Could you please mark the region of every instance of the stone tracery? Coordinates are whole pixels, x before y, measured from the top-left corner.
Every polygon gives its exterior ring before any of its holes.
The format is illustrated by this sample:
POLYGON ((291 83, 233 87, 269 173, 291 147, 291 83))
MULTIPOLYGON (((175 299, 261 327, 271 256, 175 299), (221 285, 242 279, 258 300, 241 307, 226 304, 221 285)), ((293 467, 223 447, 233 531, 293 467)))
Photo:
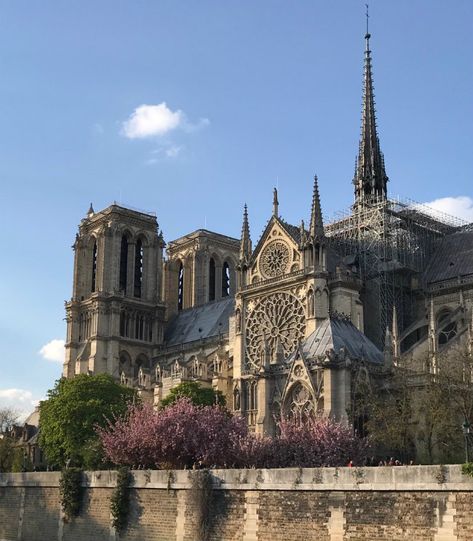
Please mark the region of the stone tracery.
POLYGON ((260 269, 263 275, 267 278, 273 278, 285 274, 288 268, 290 260, 290 252, 288 246, 282 241, 277 240, 268 244, 263 251, 260 260, 260 269))
POLYGON ((246 326, 246 344, 247 356, 250 366, 256 367, 260 365, 262 352, 267 348, 269 354, 272 359, 277 347, 281 348, 284 356, 288 356, 296 347, 299 339, 304 336, 305 328, 305 312, 304 307, 297 297, 288 293, 279 292, 262 299, 255 305, 248 318, 246 326))

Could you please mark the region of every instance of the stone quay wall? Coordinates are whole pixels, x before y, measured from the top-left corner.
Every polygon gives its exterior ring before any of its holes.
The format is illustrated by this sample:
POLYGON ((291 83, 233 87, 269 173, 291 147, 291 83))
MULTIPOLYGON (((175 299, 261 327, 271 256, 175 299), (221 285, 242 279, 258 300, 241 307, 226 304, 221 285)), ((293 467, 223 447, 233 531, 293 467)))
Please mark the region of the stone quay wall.
POLYGON ((111 527, 110 498, 118 476, 115 471, 87 472, 84 476, 81 514, 70 522, 64 522, 60 502, 59 485, 60 473, 0 474, 0 541, 254 541, 296 541, 395 540, 428 541, 473 540, 473 478, 462 474, 460 465, 445 466, 408 466, 390 467, 248 470, 211 470, 213 488, 204 506, 192 481, 193 471, 133 471, 130 486, 130 515, 128 528, 119 534, 111 527), (205 506, 209 519, 203 536, 198 534, 197 521, 205 506))

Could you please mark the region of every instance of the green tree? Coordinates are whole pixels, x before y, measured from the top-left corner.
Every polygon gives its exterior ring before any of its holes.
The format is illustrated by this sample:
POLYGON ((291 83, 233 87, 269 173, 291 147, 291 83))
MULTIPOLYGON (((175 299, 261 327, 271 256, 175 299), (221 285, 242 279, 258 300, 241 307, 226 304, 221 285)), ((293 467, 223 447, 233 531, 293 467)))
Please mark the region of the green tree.
POLYGON ((82 374, 70 379, 63 378, 57 381, 55 387, 48 391, 48 399, 40 404, 40 445, 44 452, 50 465, 54 467, 63 467, 68 464, 84 468, 96 468, 103 464, 103 456, 99 441, 95 431, 95 426, 103 426, 108 419, 121 416, 125 413, 129 404, 136 400, 136 391, 116 383, 111 376, 103 374, 93 376, 82 374))
POLYGON ((210 406, 216 404, 223 406, 225 406, 225 399, 223 395, 220 391, 216 391, 211 388, 203 387, 197 382, 183 382, 175 387, 169 392, 168 396, 161 401, 161 406, 165 407, 173 403, 180 398, 189 398, 194 405, 210 406))
POLYGON ((11 438, 3 434, 0 438, 0 472, 8 472, 12 471, 12 466, 15 455, 15 449, 13 445, 11 438))
POLYGON ((11 436, 11 430, 18 420, 18 413, 11 408, 4 407, 0 409, 0 472, 8 472, 12 471, 14 462, 17 456, 18 452, 14 445, 14 441, 11 436))

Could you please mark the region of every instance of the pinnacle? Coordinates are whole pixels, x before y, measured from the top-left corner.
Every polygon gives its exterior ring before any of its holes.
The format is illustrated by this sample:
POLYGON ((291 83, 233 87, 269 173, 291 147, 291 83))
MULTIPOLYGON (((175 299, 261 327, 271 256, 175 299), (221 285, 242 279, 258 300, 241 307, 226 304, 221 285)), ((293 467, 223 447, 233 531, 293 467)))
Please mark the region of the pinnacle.
POLYGON ((322 215, 319 192, 318 185, 318 178, 316 174, 314 177, 314 182, 311 213, 310 226, 309 230, 311 238, 322 238, 324 235, 324 231, 322 215))
POLYGON ((248 215, 248 211, 246 202, 244 206, 243 217, 242 230, 241 234, 240 251, 240 259, 243 260, 248 259, 251 255, 252 249, 250 233, 248 215))

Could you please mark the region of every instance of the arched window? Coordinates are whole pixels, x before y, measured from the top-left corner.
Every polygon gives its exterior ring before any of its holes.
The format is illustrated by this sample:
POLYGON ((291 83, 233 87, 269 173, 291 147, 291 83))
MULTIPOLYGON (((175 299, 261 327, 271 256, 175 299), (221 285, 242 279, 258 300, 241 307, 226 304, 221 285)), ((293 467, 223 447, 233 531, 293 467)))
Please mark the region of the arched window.
POLYGON ((179 270, 178 275, 178 310, 182 310, 183 308, 184 292, 184 268, 182 262, 180 262, 179 270))
POLYGON ((122 310, 120 313, 120 325, 119 323, 120 331, 120 336, 124 337, 125 336, 125 329, 126 315, 125 311, 122 310))
POLYGON ((121 292, 126 292, 127 285, 127 281, 128 275, 127 277, 128 259, 128 241, 127 237, 123 234, 121 241, 120 259, 119 276, 119 288, 121 292))
POLYGON ((134 297, 141 297, 142 291, 143 267, 143 248, 141 238, 136 242, 135 255, 135 261, 134 284, 134 297))
POLYGON ((215 300, 216 288, 215 286, 216 278, 215 260, 212 257, 209 262, 209 301, 211 301, 215 300))
POLYGON ((451 311, 445 308, 438 316, 437 322, 438 328, 438 344, 443 345, 447 343, 456 336, 457 332, 457 325, 456 321, 449 321, 451 315, 451 311))
POLYGON ((257 383, 258 382, 254 381, 250 383, 250 400, 249 409, 252 410, 256 410, 258 409, 257 402, 257 383))
POLYGON ((221 294, 222 298, 230 295, 230 270, 229 266, 227 262, 224 262, 222 269, 222 287, 221 294))
POLYGON ((121 374, 125 374, 126 376, 130 376, 131 374, 131 359, 129 355, 126 351, 122 351, 121 353, 120 351, 119 362, 119 373, 121 374))
POLYGON ((91 287, 91 291, 94 292, 96 291, 96 285, 97 263, 97 242, 95 239, 92 252, 92 274, 91 287))

